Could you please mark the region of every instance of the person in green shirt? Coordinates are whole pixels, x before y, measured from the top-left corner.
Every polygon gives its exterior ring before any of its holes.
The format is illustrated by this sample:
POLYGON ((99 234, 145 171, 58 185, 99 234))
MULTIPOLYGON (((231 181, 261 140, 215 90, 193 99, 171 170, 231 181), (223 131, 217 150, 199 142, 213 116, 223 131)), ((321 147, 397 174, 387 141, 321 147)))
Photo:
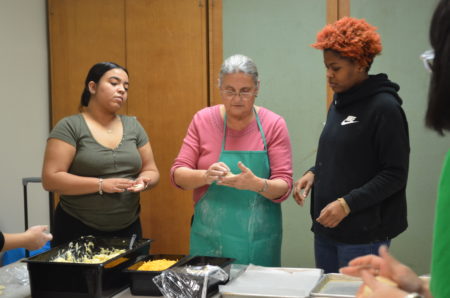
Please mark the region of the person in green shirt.
POLYGON ((102 62, 96 64, 89 70, 81 98, 80 113, 66 117, 59 121, 51 132, 47 142, 42 173, 42 181, 45 189, 60 194, 60 201, 55 211, 52 246, 57 246, 86 235, 129 237, 135 233, 140 239, 142 232, 139 218, 140 206, 140 192, 154 187, 159 182, 159 172, 156 165, 149 140, 145 131, 135 117, 117 114, 128 98, 128 71, 121 66, 111 62, 102 62))
MULTIPOLYGON (((450 216, 447 216, 450 212, 450 151, 448 151, 444 163, 439 183, 434 226, 430 285, 425 281, 421 279, 408 267, 398 261, 388 253, 385 247, 380 248, 380 256, 365 256, 352 260, 347 267, 341 269, 342 273, 359 276, 363 278, 365 285, 372 289, 372 295, 364 296, 362 290, 358 297, 388 297, 392 298, 417 297, 425 297, 446 298, 450 297, 450 287, 448 274, 450 270, 450 216), (379 275, 389 278, 398 284, 398 288, 386 284, 376 280, 374 275, 379 275)), ((426 125, 441 135, 446 131, 450 131, 450 89, 449 85, 450 79, 450 0, 440 0, 433 14, 429 34, 432 51, 428 51, 422 55, 426 68, 431 71, 431 77, 426 115, 426 125)))

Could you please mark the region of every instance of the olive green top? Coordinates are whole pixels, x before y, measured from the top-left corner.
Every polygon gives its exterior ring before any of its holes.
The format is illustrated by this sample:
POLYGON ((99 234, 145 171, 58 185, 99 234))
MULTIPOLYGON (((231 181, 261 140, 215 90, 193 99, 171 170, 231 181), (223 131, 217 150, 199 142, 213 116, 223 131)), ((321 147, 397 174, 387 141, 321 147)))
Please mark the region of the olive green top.
MULTIPOLYGON (((68 172, 77 176, 105 178, 122 178, 137 179, 142 167, 142 161, 138 149, 148 143, 148 138, 144 129, 135 117, 120 115, 123 127, 123 136, 119 145, 114 149, 108 148, 98 143, 93 137, 82 115, 78 114, 61 119, 51 132, 49 138, 56 138, 76 147, 76 153, 68 172)), ((91 227, 104 231, 115 231, 125 228, 134 222, 139 217, 139 193, 126 192, 120 193, 105 193, 101 196, 98 192, 81 195, 60 195, 60 205, 64 211, 91 227)))

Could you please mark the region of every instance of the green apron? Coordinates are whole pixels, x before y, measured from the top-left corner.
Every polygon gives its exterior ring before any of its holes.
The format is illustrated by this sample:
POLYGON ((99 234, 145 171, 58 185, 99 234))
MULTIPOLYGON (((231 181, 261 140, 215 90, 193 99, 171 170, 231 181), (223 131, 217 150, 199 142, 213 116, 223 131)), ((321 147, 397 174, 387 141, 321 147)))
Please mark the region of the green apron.
MULTIPOLYGON (((207 191, 195 206, 193 223, 191 228, 190 245, 190 255, 211 256, 235 258, 237 264, 250 264, 275 267, 280 266, 282 231, 282 220, 280 204, 275 203, 255 192, 247 190, 240 190, 230 187, 223 186, 212 183, 207 191)), ((226 135, 226 114, 224 118, 224 133, 219 161, 226 163, 234 174, 241 172, 236 163, 240 161, 257 176, 263 178, 270 178, 270 167, 265 136, 258 116, 255 111, 255 116, 264 145, 264 151, 225 151, 226 135)))

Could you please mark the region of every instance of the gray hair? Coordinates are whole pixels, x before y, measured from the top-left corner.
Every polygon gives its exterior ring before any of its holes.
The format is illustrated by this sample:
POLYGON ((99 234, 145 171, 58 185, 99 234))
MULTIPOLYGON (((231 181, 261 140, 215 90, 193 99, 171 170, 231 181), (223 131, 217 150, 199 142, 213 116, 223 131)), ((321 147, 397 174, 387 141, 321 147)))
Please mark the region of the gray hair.
POLYGON ((251 58, 244 55, 238 54, 234 54, 236 55, 231 56, 224 61, 222 65, 218 80, 219 84, 219 87, 221 87, 224 76, 229 74, 236 73, 240 72, 251 76, 256 86, 258 86, 258 73, 256 65, 251 58))

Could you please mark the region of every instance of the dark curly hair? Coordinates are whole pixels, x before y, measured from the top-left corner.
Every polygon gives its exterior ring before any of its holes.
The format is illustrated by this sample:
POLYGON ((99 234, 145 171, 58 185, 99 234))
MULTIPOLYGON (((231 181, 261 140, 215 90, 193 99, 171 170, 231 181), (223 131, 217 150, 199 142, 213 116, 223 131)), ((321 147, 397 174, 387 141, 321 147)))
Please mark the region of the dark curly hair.
POLYGON ((358 19, 349 17, 345 17, 332 24, 326 25, 317 35, 316 43, 312 44, 311 46, 317 49, 326 50, 331 50, 336 52, 343 57, 349 58, 369 70, 375 56, 381 53, 382 47, 380 35, 376 31, 377 28, 369 24, 363 19, 358 19))
POLYGON ((431 23, 429 35, 431 45, 434 50, 434 58, 428 97, 428 105, 425 120, 427 127, 437 131, 441 136, 446 131, 450 131, 450 90, 449 86, 450 76, 450 0, 441 0, 435 9, 431 23))

